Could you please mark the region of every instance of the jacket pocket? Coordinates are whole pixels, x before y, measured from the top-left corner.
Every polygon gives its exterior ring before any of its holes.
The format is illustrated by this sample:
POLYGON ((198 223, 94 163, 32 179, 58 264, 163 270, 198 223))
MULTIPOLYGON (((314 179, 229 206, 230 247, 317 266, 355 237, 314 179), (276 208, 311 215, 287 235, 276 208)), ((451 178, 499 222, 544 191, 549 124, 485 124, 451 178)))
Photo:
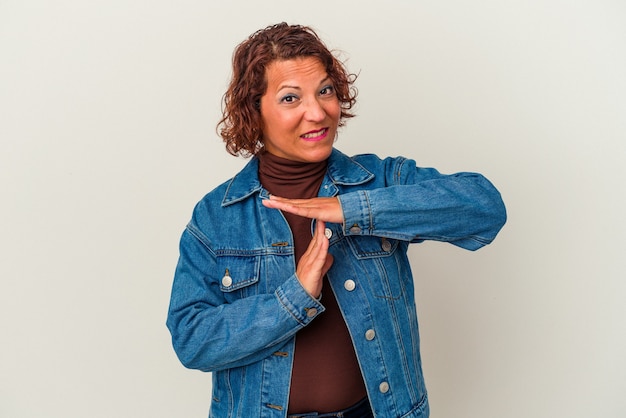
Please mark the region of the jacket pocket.
MULTIPOLYGON (((395 299, 400 298, 403 292, 403 287, 401 278, 403 269, 399 262, 397 255, 399 244, 398 240, 381 237, 365 236, 357 236, 353 237, 346 237, 352 252, 358 261, 356 270, 360 276, 366 276, 375 296, 380 298, 395 299)), ((360 280, 365 277, 359 277, 360 280)))
POLYGON ((258 288, 260 264, 260 256, 256 255, 218 255, 217 260, 217 274, 221 276, 219 283, 220 289, 227 300, 234 300, 254 295, 258 293, 258 288))

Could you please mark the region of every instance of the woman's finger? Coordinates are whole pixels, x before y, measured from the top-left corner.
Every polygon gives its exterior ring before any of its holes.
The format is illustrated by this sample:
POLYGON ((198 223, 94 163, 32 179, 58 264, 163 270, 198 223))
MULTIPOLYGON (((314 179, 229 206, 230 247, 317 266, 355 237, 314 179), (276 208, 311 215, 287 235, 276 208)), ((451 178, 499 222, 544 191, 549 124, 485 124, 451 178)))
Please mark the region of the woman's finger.
POLYGON ((313 219, 317 219, 328 222, 339 223, 343 223, 343 212, 341 206, 337 197, 323 197, 308 199, 288 199, 272 195, 269 200, 265 199, 262 201, 263 205, 269 208, 273 208, 297 215, 313 219))

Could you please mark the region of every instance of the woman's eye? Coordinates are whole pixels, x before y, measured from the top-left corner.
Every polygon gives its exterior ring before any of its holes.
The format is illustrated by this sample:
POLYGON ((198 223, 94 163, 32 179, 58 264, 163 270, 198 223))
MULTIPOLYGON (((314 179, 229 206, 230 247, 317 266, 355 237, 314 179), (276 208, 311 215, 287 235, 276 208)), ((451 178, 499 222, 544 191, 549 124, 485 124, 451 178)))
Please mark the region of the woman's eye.
POLYGON ((327 86, 323 88, 322 88, 320 92, 321 95, 332 95, 334 92, 334 87, 332 86, 327 86))
POLYGON ((288 103, 292 103, 296 101, 297 97, 294 95, 286 95, 288 96, 284 96, 281 100, 281 102, 288 103))

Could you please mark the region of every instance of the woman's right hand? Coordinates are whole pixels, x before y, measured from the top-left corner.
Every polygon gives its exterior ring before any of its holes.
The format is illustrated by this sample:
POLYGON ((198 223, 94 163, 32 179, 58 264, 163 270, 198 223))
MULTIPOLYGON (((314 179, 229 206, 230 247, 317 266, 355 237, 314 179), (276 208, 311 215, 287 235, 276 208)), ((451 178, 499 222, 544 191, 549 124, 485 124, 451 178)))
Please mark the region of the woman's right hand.
POLYGON ((306 251, 299 260, 296 271, 297 276, 304 289, 313 297, 318 298, 321 294, 324 276, 330 268, 333 262, 333 256, 328 253, 329 241, 325 234, 325 222, 317 220, 313 237, 306 251))

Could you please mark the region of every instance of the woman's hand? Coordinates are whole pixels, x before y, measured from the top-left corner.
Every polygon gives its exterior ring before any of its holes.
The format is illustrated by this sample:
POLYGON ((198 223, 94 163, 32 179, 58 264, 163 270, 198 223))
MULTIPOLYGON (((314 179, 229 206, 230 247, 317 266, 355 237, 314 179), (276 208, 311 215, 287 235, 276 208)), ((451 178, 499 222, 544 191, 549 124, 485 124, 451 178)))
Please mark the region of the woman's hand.
POLYGON ((277 209, 297 215, 326 222, 339 223, 343 223, 343 212, 341 206, 337 197, 319 197, 308 199, 289 199, 271 195, 269 200, 265 198, 262 202, 265 207, 277 209))
POLYGON ((323 278, 333 263, 333 256, 328 253, 329 241, 325 234, 325 222, 317 220, 313 237, 306 251, 299 260, 296 271, 297 277, 304 288, 312 297, 319 298, 322 290, 323 278))
POLYGON ((306 251, 300 259, 297 266, 296 275, 307 292, 314 297, 318 298, 322 290, 323 278, 333 263, 333 256, 328 253, 329 241, 325 234, 325 222, 343 223, 343 212, 339 200, 335 197, 328 197, 305 199, 289 199, 271 195, 269 199, 262 200, 264 206, 301 216, 317 220, 313 237, 306 251))

